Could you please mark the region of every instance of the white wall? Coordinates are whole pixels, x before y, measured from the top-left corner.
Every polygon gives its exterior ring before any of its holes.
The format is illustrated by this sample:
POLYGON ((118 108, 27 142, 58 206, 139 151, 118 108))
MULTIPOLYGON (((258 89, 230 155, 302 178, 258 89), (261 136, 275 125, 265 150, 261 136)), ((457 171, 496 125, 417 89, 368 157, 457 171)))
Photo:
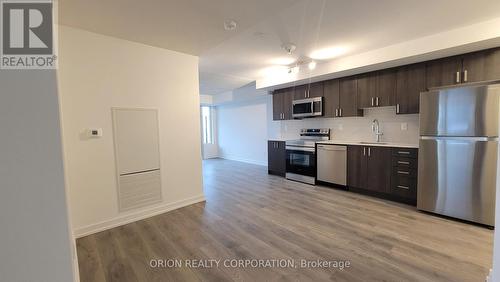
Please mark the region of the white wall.
POLYGON ((69 228, 64 181, 64 175, 56 76, 55 71, 46 70, 8 71, 0 70, 0 227, 0 281, 18 282, 31 281, 45 281, 64 282, 73 281, 74 277, 72 262, 72 242, 69 228))
POLYGON ((223 158, 263 165, 267 165, 267 139, 268 141, 267 131, 268 115, 267 106, 270 96, 262 96, 250 102, 230 104, 217 107, 218 119, 218 134, 219 156, 223 158))
POLYGON ((60 45, 59 64, 60 71, 59 82, 62 107, 63 140, 65 152, 66 173, 69 193, 71 216, 75 234, 79 236, 135 220, 195 202, 204 200, 202 186, 200 132, 200 98, 198 86, 198 58, 193 56, 88 32, 82 30, 61 26, 59 30, 60 45), (157 108, 159 112, 161 164, 162 172, 162 203, 147 208, 124 213, 118 212, 116 175, 113 142, 111 112, 112 107, 157 108), (89 127, 103 128, 103 137, 98 139, 87 139, 83 133, 89 127))

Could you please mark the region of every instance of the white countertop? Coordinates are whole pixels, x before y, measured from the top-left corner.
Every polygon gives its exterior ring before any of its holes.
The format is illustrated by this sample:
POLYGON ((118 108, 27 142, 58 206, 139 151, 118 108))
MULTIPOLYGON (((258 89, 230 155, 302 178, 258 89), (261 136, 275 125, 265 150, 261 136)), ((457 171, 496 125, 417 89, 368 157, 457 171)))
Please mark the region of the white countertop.
POLYGON ((363 142, 359 141, 355 141, 335 140, 329 140, 325 141, 320 141, 316 143, 319 144, 325 144, 344 145, 348 145, 369 146, 374 146, 387 147, 408 148, 419 148, 418 144, 405 144, 401 143, 385 142, 376 143, 376 142, 371 143, 363 141, 363 142))

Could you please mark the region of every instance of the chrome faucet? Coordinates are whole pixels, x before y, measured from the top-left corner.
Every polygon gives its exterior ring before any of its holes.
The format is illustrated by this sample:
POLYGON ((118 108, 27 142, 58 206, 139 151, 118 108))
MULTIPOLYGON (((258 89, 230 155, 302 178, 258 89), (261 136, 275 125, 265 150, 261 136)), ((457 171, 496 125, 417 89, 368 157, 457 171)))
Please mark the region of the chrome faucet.
POLYGON ((376 119, 374 119, 372 123, 372 133, 373 131, 376 137, 376 142, 380 142, 381 136, 384 133, 380 132, 380 128, 379 121, 376 119))

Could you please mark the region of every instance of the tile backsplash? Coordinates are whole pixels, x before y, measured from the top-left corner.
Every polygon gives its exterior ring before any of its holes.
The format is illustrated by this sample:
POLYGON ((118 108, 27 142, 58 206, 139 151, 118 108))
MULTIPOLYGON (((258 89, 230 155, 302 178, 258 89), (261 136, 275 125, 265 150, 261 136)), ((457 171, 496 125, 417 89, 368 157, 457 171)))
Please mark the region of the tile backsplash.
POLYGON ((280 131, 276 137, 284 139, 295 139, 299 137, 300 128, 331 128, 331 139, 335 140, 354 141, 375 141, 375 136, 371 129, 373 119, 378 119, 380 125, 380 129, 383 134, 380 141, 389 142, 411 144, 418 144, 419 130, 419 114, 405 115, 396 115, 396 111, 395 107, 383 107, 381 108, 364 109, 364 117, 328 118, 315 118, 299 120, 278 121, 280 123, 280 131))

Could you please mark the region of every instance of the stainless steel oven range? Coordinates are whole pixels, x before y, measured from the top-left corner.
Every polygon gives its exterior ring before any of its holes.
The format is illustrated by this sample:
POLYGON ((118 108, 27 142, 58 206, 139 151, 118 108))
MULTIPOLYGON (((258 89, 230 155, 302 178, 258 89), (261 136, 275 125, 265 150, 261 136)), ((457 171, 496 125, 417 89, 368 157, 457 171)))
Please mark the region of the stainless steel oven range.
POLYGON ((301 129, 300 135, 300 139, 286 141, 286 178, 292 180, 314 185, 315 184, 316 170, 316 156, 315 145, 317 141, 330 140, 330 129, 301 129))

